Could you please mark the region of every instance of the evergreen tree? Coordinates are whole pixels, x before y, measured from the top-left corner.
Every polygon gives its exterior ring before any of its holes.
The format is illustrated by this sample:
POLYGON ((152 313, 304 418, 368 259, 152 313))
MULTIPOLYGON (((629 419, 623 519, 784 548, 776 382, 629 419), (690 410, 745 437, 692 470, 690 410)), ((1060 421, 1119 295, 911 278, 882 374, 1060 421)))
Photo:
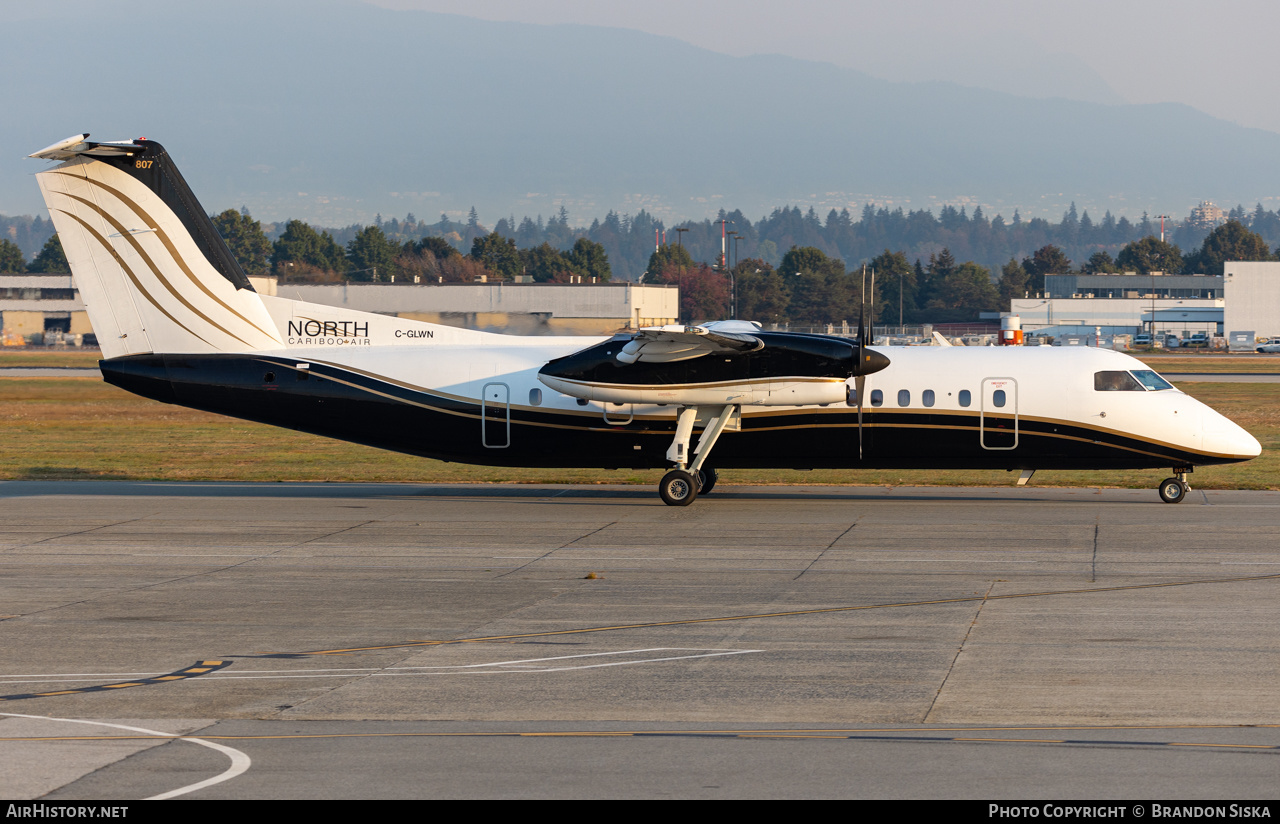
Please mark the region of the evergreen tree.
POLYGON ((8 239, 0 239, 0 273, 22 273, 26 271, 26 262, 20 247, 8 239))
POLYGON ((646 269, 647 279, 652 283, 655 276, 662 275, 670 268, 691 269, 695 264, 693 258, 684 246, 680 245, 673 246, 668 244, 657 249, 650 255, 646 269))
POLYGON ((999 285, 999 296, 1003 304, 1007 304, 1012 299, 1025 297, 1029 291, 1029 275, 1024 267, 1012 258, 1002 267, 999 285))
POLYGON ((414 252, 419 255, 430 255, 439 260, 460 256, 460 252, 454 247, 442 238, 433 236, 423 238, 414 245, 414 252))
POLYGON ((1244 226, 1238 219, 1233 219, 1211 231, 1204 241, 1200 250, 1187 259, 1186 268, 1190 271, 1212 275, 1223 275, 1225 261, 1269 261, 1272 256, 1264 239, 1244 226))
POLYGON ((868 263, 868 268, 875 272, 879 286, 877 290, 884 303, 884 314, 880 319, 881 324, 890 323, 900 320, 904 323, 915 320, 917 316, 917 287, 914 269, 903 252, 892 252, 887 249, 868 263))
POLYGON ((1119 269, 1109 253, 1104 250, 1095 252, 1081 268, 1081 271, 1088 274, 1111 273, 1117 273, 1119 269))
POLYGON ((749 258, 739 262, 734 271, 738 310, 737 315, 740 319, 757 321, 763 324, 785 324, 789 319, 790 286, 786 278, 765 261, 758 258, 749 258))
POLYGON ((608 254, 602 245, 586 238, 578 238, 566 256, 569 261, 576 270, 588 278, 594 278, 600 283, 608 282, 611 277, 611 272, 608 254))
POLYGON ((394 262, 401 249, 388 239, 382 229, 375 225, 370 225, 358 232, 347 247, 347 256, 354 279, 363 281, 386 282, 398 273, 394 262))
POLYGON ((512 280, 516 275, 521 273, 523 262, 515 242, 496 233, 491 233, 485 236, 477 237, 472 243, 470 258, 484 265, 487 270, 503 280, 512 280))
POLYGON ((59 238, 56 234, 51 236, 37 255, 27 267, 27 271, 32 273, 55 274, 70 274, 70 268, 59 238))
POLYGON ((272 245, 262 230, 260 222, 252 219, 245 206, 240 211, 229 209, 211 218, 215 227, 226 243, 233 256, 248 276, 266 276, 270 271, 270 260, 273 250, 272 245))
POLYGON ((1143 275, 1153 272, 1178 273, 1183 271, 1184 263, 1180 248, 1150 235, 1123 247, 1117 257, 1116 264, 1121 271, 1133 271, 1143 275))
POLYGON ((313 227, 299 220, 290 220, 286 225, 285 230, 273 245, 271 258, 272 270, 279 277, 291 279, 308 270, 339 273, 346 269, 347 261, 343 250, 328 232, 318 233, 313 227))
POLYGON ((1044 275, 1055 274, 1068 274, 1071 269, 1071 262, 1059 247, 1052 245, 1046 245, 1037 250, 1029 257, 1022 260, 1022 265, 1029 275, 1028 284, 1028 290, 1035 292, 1041 292, 1045 287, 1044 275))

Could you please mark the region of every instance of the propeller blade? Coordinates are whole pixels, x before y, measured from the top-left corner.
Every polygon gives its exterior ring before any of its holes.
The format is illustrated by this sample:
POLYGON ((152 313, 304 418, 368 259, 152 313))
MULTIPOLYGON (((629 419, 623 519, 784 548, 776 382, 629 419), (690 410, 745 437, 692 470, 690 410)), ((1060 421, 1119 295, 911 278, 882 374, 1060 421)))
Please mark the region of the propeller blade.
POLYGON ((859 460, 862 461, 863 457, 863 409, 865 382, 865 376, 859 374, 855 379, 855 387, 857 408, 858 424, 859 454, 859 460))

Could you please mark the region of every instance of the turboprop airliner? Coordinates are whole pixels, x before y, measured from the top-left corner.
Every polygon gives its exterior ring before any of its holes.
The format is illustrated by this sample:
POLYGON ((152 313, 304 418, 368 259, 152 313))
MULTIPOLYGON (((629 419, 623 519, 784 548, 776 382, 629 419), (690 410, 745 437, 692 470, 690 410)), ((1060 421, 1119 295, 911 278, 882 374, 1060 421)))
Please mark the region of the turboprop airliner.
POLYGON ((1172 469, 1157 491, 1164 502, 1182 501, 1194 466, 1245 461, 1260 454, 1259 441, 1228 419, 1183 393, 1133 357, 1094 348, 1017 347, 875 347, 862 326, 857 339, 764 331, 755 323, 736 321, 639 329, 604 338, 511 336, 474 331, 258 294, 161 144, 147 139, 96 142, 83 133, 30 155, 58 163, 36 175, 104 355, 99 366, 107 383, 161 401, 439 460, 505 466, 668 469, 658 488, 664 503, 684 506, 713 491, 719 468, 890 468, 1018 470, 1021 485, 1038 469, 1172 469))

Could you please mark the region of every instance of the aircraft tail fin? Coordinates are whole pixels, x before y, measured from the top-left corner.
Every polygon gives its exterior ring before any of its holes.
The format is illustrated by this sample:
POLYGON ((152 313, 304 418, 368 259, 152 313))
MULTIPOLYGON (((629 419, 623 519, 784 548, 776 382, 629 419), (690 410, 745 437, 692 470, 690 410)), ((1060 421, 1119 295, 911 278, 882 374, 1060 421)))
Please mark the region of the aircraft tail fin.
POLYGON ((163 147, 155 141, 90 142, 87 133, 55 144, 30 156, 64 162, 36 176, 105 358, 132 354, 238 352, 280 348, 283 344, 278 329, 245 274, 163 147))

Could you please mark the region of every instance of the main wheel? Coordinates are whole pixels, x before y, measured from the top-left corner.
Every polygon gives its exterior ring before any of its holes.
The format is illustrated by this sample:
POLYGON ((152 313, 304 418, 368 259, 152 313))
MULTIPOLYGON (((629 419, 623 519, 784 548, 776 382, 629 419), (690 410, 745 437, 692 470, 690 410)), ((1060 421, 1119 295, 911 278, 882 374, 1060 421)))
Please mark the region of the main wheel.
POLYGON ((683 470, 672 470, 662 477, 659 487, 659 493, 664 503, 670 506, 686 506, 692 503, 698 494, 697 482, 693 475, 683 470))
POLYGON ((1180 503, 1186 495, 1187 489, 1186 485, 1182 481, 1175 477, 1171 477, 1162 481, 1158 489, 1161 499, 1166 503, 1180 503))
POLYGON ((716 469, 709 467, 704 467, 698 471, 699 488, 698 495, 705 495, 710 493, 717 483, 718 478, 718 474, 716 469))

